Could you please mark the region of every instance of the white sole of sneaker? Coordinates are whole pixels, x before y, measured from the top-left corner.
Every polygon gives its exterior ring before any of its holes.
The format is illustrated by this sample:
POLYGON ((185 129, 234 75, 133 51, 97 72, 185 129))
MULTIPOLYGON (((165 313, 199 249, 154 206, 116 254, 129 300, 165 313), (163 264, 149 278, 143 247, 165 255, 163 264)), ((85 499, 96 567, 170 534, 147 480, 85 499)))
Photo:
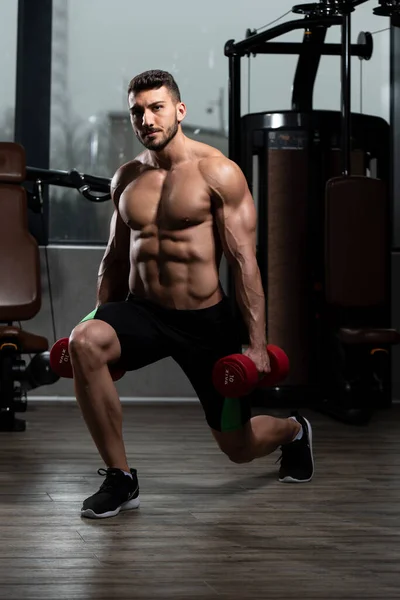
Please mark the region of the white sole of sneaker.
POLYGON ((89 509, 81 511, 81 516, 86 518, 97 519, 113 517, 118 515, 122 511, 130 510, 139 508, 140 504, 140 498, 138 497, 128 501, 124 503, 114 511, 109 511, 105 513, 100 514, 96 514, 93 510, 89 509))
POLYGON ((280 478, 278 482, 287 483, 306 483, 312 480, 312 479, 314 475, 314 459, 313 455, 312 434, 312 428, 310 422, 304 417, 303 417, 307 424, 309 435, 310 448, 312 464, 312 474, 310 478, 302 480, 295 479, 291 477, 280 478))

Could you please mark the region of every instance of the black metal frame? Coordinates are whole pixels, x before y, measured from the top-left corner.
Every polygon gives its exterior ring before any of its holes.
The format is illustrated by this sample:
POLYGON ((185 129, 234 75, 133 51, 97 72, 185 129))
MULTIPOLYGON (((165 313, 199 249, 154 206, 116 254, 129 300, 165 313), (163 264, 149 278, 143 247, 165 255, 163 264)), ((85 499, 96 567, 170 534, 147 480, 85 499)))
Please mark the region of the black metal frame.
MULTIPOLYGON (((321 340, 309 350, 310 360, 309 383, 306 388, 298 385, 282 385, 277 388, 252 392, 252 400, 255 405, 271 407, 308 407, 324 411, 348 422, 360 423, 371 416, 372 410, 369 405, 342 411, 338 409, 335 414, 332 407, 321 402, 321 392, 324 388, 323 381, 323 365, 318 354, 321 346, 322 323, 315 319, 315 315, 325 311, 324 295, 315 292, 313 284, 317 281, 321 283, 321 289, 324 290, 324 252, 323 248, 324 236, 321 226, 323 206, 314 200, 323 196, 325 183, 329 172, 329 166, 324 160, 328 155, 327 149, 339 146, 341 118, 340 112, 328 111, 312 111, 305 113, 290 111, 283 111, 279 113, 262 113, 247 115, 242 118, 243 169, 251 190, 257 183, 261 198, 267 197, 268 183, 267 169, 268 161, 268 144, 266 140, 279 120, 279 131, 284 137, 294 131, 300 131, 309 154, 312 159, 309 164, 308 183, 309 194, 308 211, 309 235, 307 239, 309 263, 315 265, 308 284, 309 327, 313 330, 312 338, 321 340), (254 175, 250 156, 257 156, 263 168, 259 169, 258 180, 253 182, 254 175)), ((355 148, 365 148, 373 159, 377 160, 377 177, 388 183, 390 179, 390 127, 383 118, 364 115, 352 114, 352 132, 355 148)), ((390 303, 390 277, 387 277, 387 296, 388 304, 369 315, 377 328, 391 328, 390 303)), ((265 236, 260 236, 258 247, 258 259, 262 281, 265 286, 268 275, 268 250, 265 236)), ((268 222, 265 205, 261 203, 259 216, 264 228, 268 227, 268 222)), ((392 397, 386 394, 384 398, 379 395, 379 408, 390 407, 392 397)), ((390 272, 390 244, 389 242, 387 271, 390 272)), ((265 315, 268 321, 268 304, 265 315)))
MULTIPOLYGON (((371 36, 366 36, 365 43, 350 44, 350 16, 347 14, 342 17, 337 16, 314 18, 304 18, 286 22, 255 35, 248 31, 248 37, 236 43, 233 39, 226 41, 224 53, 228 58, 229 80, 229 157, 240 165, 241 129, 241 57, 260 54, 298 54, 299 58, 295 75, 292 99, 292 106, 300 110, 312 110, 312 95, 321 56, 326 55, 343 56, 343 44, 323 44, 327 29, 333 26, 341 26, 349 47, 345 49, 353 56, 366 59, 372 57, 371 36), (280 42, 271 43, 271 41, 285 34, 300 29, 306 30, 302 43, 297 44, 280 42), (299 107, 299 97, 302 101, 299 107)), ((350 68, 349 61, 343 58, 342 65, 342 78, 344 82, 350 75, 350 68)), ((359 5, 370 0, 353 0, 350 11, 359 5)), ((346 123, 346 130, 350 126, 346 123)))
MULTIPOLYGON (((230 39, 225 46, 225 53, 229 61, 229 157, 242 167, 252 192, 252 163, 248 154, 266 153, 264 140, 268 130, 291 131, 291 125, 296 131, 299 123, 314 119, 320 123, 326 119, 326 131, 338 131, 338 144, 342 149, 342 175, 351 175, 352 134, 359 139, 365 134, 370 139, 368 150, 374 145, 374 129, 376 128, 380 172, 376 176, 390 182, 389 127, 382 119, 375 118, 367 125, 361 115, 353 115, 351 109, 351 56, 369 60, 373 49, 371 34, 360 33, 358 44, 351 44, 351 14, 355 7, 369 0, 357 0, 342 6, 343 12, 340 16, 312 16, 287 22, 255 36, 248 30, 246 39, 236 43, 230 39), (299 56, 292 94, 292 110, 242 116, 240 103, 241 91, 241 57, 253 54, 289 54, 296 50, 299 56), (328 54, 341 56, 341 109, 339 114, 326 111, 313 111, 313 92, 321 56, 328 54), (305 29, 302 44, 270 43, 274 39, 294 29, 305 29), (335 25, 341 26, 342 42, 336 45, 325 44, 327 29, 335 25), (367 133, 362 130, 363 125, 370 129, 367 133), (333 121, 336 125, 332 130, 333 121)), ((392 115, 400 122, 395 110, 400 101, 400 64, 395 55, 394 48, 400 54, 400 33, 392 31, 392 115), (395 82, 396 67, 399 73, 395 82)), ((293 392, 283 386, 273 390, 268 390, 268 400, 264 391, 252 394, 255 403, 273 405, 282 406, 282 401, 293 402, 293 392)), ((258 244, 260 270, 264 284, 265 275, 263 266, 267 259, 265 244, 260 238, 258 244)), ((392 131, 393 160, 397 163, 394 153, 400 154, 400 131, 398 127, 392 131)), ((238 312, 232 273, 228 271, 228 291, 234 310, 238 312)), ((301 398, 303 390, 297 389, 297 399, 309 405, 313 404, 313 389, 307 389, 308 399, 301 398)), ((391 327, 389 306, 382 318, 382 327, 391 327)), ((268 183, 263 159, 264 176, 260 175, 259 185, 264 189, 268 183)), ((398 203, 400 207, 399 184, 395 175, 391 185, 397 191, 398 203)), ((312 125, 304 127, 303 132, 308 131, 309 143, 312 125)), ((320 398, 315 397, 315 406, 322 404, 320 398)), ((393 241, 389 240, 388 261, 393 241)), ((261 222, 266 225, 265 214, 261 222)), ((321 172, 322 178, 323 165, 319 165, 321 172)), ((388 297, 391 291, 389 282, 388 297)), ((249 341, 244 337, 243 342, 249 341)))
MULTIPOLYGON (((335 55, 341 57, 342 101, 342 142, 345 148, 343 155, 343 174, 349 173, 350 155, 351 110, 351 55, 368 60, 371 56, 373 49, 372 37, 370 34, 360 35, 358 44, 351 44, 351 19, 350 14, 354 7, 369 0, 354 0, 349 5, 348 13, 342 16, 336 16, 312 18, 308 17, 286 22, 255 35, 248 29, 246 39, 236 43, 232 40, 228 40, 225 45, 225 54, 228 58, 229 80, 229 157, 242 167, 243 161, 242 144, 241 87, 241 59, 245 56, 261 54, 281 54, 286 47, 286 53, 295 53, 299 55, 292 93, 292 109, 301 112, 311 111, 313 107, 313 93, 320 60, 323 55, 335 55), (289 32, 304 29, 303 42, 298 44, 279 42, 270 43, 275 39, 289 32), (342 26, 342 44, 325 44, 327 29, 333 26, 342 26)), ((231 271, 228 269, 227 293, 234 300, 235 294, 235 287, 231 271)), ((237 302, 232 299, 234 312, 238 313, 237 302)))
MULTIPOLYGON (((25 148, 27 164, 33 164, 38 167, 45 169, 49 168, 50 151, 51 78, 52 48, 52 0, 19 0, 18 5, 17 77, 16 90, 15 133, 14 139, 25 148)), ((29 226, 31 232, 40 244, 47 245, 48 241, 49 206, 47 190, 44 190, 42 211, 41 215, 29 213, 29 226)))
POLYGON ((343 175, 351 175, 351 13, 350 11, 343 16, 342 25, 342 42, 341 65, 341 105, 342 127, 342 171, 343 175))

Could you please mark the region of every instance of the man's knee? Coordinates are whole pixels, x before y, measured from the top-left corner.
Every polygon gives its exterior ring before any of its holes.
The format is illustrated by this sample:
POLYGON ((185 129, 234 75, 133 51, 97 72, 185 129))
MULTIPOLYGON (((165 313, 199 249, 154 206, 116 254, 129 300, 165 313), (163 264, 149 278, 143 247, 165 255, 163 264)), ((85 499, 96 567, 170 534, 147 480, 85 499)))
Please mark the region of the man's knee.
POLYGON ((214 435, 221 450, 228 458, 232 462, 238 464, 250 463, 253 459, 250 445, 248 441, 248 437, 246 434, 246 428, 237 432, 232 432, 226 433, 213 431, 214 435))
POLYGON ((247 448, 239 448, 224 450, 222 447, 222 451, 226 454, 230 461, 236 464, 243 464, 247 463, 252 462, 253 458, 247 448))
POLYGON ((69 338, 69 350, 71 354, 75 355, 79 354, 85 351, 89 351, 99 345, 98 344, 96 338, 99 337, 95 335, 95 329, 96 325, 92 321, 88 322, 84 322, 77 325, 72 331, 69 338))
POLYGON ((120 347, 118 339, 114 330, 109 324, 99 320, 91 320, 78 324, 73 330, 69 338, 69 352, 72 360, 94 360, 103 362, 107 362, 118 359, 120 352, 120 347))

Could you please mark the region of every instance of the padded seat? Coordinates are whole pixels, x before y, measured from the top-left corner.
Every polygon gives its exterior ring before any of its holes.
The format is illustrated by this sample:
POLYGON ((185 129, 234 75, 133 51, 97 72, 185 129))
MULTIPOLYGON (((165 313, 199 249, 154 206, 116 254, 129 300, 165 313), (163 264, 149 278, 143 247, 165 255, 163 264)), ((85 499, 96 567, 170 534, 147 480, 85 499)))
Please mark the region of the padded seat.
POLYGON ((0 324, 0 346, 8 342, 15 343, 21 353, 36 354, 47 351, 49 347, 48 340, 44 337, 30 333, 15 325, 15 322, 27 321, 35 317, 41 308, 41 279, 39 250, 37 242, 29 231, 27 198, 26 191, 22 185, 26 175, 26 163, 25 150, 21 145, 10 142, 0 142, 0 237, 2 248, 0 255, 0 324))
POLYGON ((9 342, 14 343, 18 346, 21 353, 30 353, 34 354, 47 351, 49 347, 48 340, 44 337, 30 333, 14 326, 0 326, 0 347, 5 342, 9 342))
POLYGON ((39 248, 36 240, 29 231, 27 193, 23 185, 26 175, 26 163, 25 150, 21 145, 10 142, 0 142, 0 238, 1 242, 0 263, 0 323, 11 323, 30 320, 37 315, 41 307, 41 274, 39 248))
POLYGON ((357 328, 341 328, 339 331, 339 338, 343 343, 348 345, 352 344, 375 345, 394 345, 400 343, 400 333, 394 329, 357 328))

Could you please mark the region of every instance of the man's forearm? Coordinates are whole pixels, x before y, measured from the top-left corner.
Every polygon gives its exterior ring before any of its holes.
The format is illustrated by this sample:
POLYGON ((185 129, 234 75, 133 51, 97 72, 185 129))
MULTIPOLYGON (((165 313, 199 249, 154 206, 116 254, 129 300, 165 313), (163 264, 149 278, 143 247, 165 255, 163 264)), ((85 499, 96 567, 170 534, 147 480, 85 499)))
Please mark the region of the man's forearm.
POLYGON ((265 347, 267 342, 266 335, 265 298, 260 274, 257 262, 254 258, 254 260, 247 260, 241 264, 233 267, 236 298, 248 331, 249 337, 249 344, 253 347, 265 347))
POLYGON ((121 301, 125 300, 129 291, 129 265, 121 261, 115 261, 106 265, 101 265, 99 270, 97 288, 97 307, 108 302, 121 301))

